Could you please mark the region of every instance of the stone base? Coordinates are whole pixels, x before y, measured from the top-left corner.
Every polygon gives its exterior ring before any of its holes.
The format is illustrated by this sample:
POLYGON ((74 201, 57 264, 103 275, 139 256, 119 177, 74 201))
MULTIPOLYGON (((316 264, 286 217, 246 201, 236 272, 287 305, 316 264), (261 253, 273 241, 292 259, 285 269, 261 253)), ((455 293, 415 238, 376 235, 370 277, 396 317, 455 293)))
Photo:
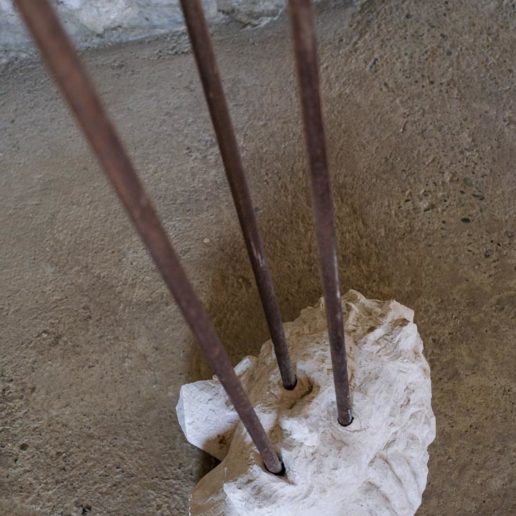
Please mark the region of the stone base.
POLYGON ((298 383, 293 391, 283 390, 270 340, 263 345, 258 357, 246 357, 235 368, 263 424, 285 464, 286 474, 280 478, 267 472, 253 444, 217 379, 183 385, 176 410, 180 424, 188 441, 223 461, 197 484, 191 496, 191 515, 263 515, 413 515, 420 505, 427 478, 428 447, 435 437, 435 420, 431 406, 431 384, 429 367, 423 355, 423 344, 413 321, 413 311, 394 301, 368 300, 356 291, 350 291, 344 296, 347 355, 355 420, 349 427, 338 425, 329 345, 323 304, 303 310, 296 321, 284 325, 292 358, 297 369, 298 383))

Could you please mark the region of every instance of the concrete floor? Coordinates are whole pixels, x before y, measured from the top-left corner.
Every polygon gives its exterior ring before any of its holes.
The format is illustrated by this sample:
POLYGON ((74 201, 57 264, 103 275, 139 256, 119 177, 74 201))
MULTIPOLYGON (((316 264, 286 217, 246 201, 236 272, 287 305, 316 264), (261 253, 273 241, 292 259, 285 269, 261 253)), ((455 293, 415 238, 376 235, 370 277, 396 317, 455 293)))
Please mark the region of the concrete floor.
MULTIPOLYGON (((515 465, 516 205, 516 115, 515 111, 516 11, 513 2, 476 0, 427 2, 412 0, 368 1, 359 8, 327 7, 320 10, 319 25, 324 104, 338 220, 342 285, 378 299, 392 297, 414 308, 432 371, 437 438, 430 450, 429 481, 419 515, 508 515, 516 513, 515 465)), ((189 490, 212 463, 184 440, 173 412, 181 383, 210 375, 190 334, 48 77, 37 63, 6 67, 0 77, 0 311, 2 318, 0 369, 0 513, 12 515, 131 514, 186 514, 189 490)), ((176 55, 173 42, 164 39, 86 53, 85 58, 171 236, 234 361, 258 350, 267 333, 196 73, 189 54, 176 55)), ((320 296, 306 172, 287 23, 285 17, 261 30, 244 30, 229 25, 216 33, 217 52, 285 320, 290 320, 320 296)))

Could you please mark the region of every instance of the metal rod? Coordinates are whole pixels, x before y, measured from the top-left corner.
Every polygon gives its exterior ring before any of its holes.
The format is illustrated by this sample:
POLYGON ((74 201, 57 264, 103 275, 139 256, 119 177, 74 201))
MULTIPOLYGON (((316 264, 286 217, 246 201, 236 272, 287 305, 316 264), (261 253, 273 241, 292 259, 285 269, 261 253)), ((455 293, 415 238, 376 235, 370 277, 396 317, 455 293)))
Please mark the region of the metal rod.
POLYGON ((221 382, 262 457, 266 468, 272 473, 281 474, 283 467, 241 384, 232 367, 228 356, 217 336, 207 313, 187 277, 150 200, 143 187, 124 148, 70 42, 48 0, 15 0, 19 10, 55 79, 93 150, 151 255, 166 284, 176 301, 185 319, 198 341, 211 367, 221 382))
POLYGON ((321 108, 314 14, 311 0, 289 0, 289 6, 298 76, 306 145, 310 164, 312 197, 321 275, 323 286, 337 404, 338 420, 341 425, 347 426, 353 421, 349 388, 338 267, 334 218, 330 179, 328 170, 324 129, 321 108))
POLYGON ((197 0, 181 0, 182 7, 193 51, 196 61, 222 158, 252 267, 271 336, 283 384, 286 389, 293 389, 296 384, 296 374, 290 358, 281 318, 280 312, 257 223, 231 119, 225 97, 201 1, 197 0))

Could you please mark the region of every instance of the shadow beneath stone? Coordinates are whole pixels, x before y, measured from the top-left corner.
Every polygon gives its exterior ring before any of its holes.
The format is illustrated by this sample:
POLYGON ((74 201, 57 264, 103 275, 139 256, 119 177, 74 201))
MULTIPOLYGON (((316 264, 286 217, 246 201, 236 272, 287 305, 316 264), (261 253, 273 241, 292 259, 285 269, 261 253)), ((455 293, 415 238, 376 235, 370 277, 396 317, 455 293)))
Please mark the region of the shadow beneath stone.
POLYGON ((203 477, 220 464, 219 460, 204 452, 199 449, 200 456, 199 465, 196 474, 196 482, 200 481, 203 477))

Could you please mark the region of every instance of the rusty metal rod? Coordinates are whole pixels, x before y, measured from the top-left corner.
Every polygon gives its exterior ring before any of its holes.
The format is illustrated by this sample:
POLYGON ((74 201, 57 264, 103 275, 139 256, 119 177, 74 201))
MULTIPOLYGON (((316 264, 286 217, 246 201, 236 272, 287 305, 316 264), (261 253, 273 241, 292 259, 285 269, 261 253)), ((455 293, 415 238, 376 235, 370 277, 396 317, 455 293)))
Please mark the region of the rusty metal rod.
POLYGON ((151 255, 166 284, 176 301, 183 315, 199 343, 210 365, 222 384, 260 453, 267 469, 272 473, 281 474, 283 466, 232 367, 228 356, 217 336, 207 313, 189 281, 149 198, 144 189, 120 140, 101 103, 99 98, 57 16, 47 0, 15 0, 21 15, 33 36, 47 64, 93 150, 151 255))
POLYGON ((210 35, 200 0, 181 0, 182 7, 191 43, 222 158, 250 260, 271 336, 283 384, 286 389, 293 389, 296 384, 296 375, 290 357, 284 332, 279 308, 257 223, 232 123, 211 41, 210 35))
POLYGON ((348 378, 338 266, 333 206, 330 180, 327 162, 325 137, 320 97, 318 63, 313 6, 311 0, 289 0, 289 11, 291 22, 301 101, 305 138, 310 166, 312 199, 322 282, 323 286, 337 404, 338 422, 346 427, 353 421, 348 378))

